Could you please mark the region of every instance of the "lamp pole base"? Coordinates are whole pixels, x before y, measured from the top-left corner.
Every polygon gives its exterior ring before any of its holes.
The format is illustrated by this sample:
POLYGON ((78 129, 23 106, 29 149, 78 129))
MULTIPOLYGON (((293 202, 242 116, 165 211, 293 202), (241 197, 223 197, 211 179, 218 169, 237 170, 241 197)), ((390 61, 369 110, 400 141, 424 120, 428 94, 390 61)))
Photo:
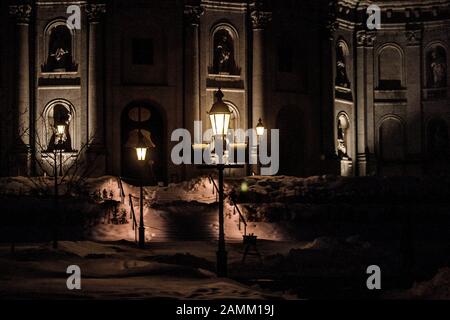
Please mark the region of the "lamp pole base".
POLYGON ((138 244, 140 248, 144 248, 145 246, 145 227, 142 227, 142 226, 138 228, 139 230, 139 240, 138 244))
POLYGON ((227 277, 227 251, 223 250, 219 250, 221 251, 217 251, 217 276, 220 277, 227 277))

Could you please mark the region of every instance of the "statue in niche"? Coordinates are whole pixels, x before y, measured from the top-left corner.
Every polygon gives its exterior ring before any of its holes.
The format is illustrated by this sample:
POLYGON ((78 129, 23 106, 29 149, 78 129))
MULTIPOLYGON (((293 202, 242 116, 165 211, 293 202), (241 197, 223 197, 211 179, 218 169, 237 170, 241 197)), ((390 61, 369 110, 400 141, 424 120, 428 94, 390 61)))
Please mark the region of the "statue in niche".
POLYGON ((439 88, 447 85, 446 81, 448 76, 446 75, 447 71, 446 56, 442 49, 436 48, 431 51, 430 56, 430 63, 429 65, 431 77, 430 76, 431 87, 439 88))
POLYGON ((349 157, 347 153, 346 138, 347 124, 347 119, 346 119, 341 116, 338 120, 337 137, 337 153, 339 158, 342 159, 349 159, 349 157))
POLYGON ((345 88, 350 88, 350 82, 347 75, 346 66, 346 62, 343 45, 339 43, 336 49, 336 79, 335 81, 337 86, 345 88))
POLYGON ((48 53, 47 62, 44 68, 46 72, 65 72, 76 71, 76 68, 73 63, 72 58, 72 36, 69 30, 66 26, 61 25, 56 27, 52 30, 50 35, 48 53))
POLYGON ((71 138, 69 130, 72 118, 72 114, 64 105, 58 104, 53 107, 53 121, 48 122, 54 124, 51 126, 53 131, 48 148, 51 152, 55 147, 58 142, 57 137, 57 131, 56 126, 62 124, 65 126, 65 131, 62 140, 63 142, 62 149, 66 151, 71 151, 72 147, 71 138))
POLYGON ((228 31, 223 29, 216 32, 214 38, 214 56, 213 65, 214 73, 220 74, 223 73, 227 74, 231 74, 235 73, 236 65, 235 67, 234 53, 234 49, 233 40, 231 36, 228 31))

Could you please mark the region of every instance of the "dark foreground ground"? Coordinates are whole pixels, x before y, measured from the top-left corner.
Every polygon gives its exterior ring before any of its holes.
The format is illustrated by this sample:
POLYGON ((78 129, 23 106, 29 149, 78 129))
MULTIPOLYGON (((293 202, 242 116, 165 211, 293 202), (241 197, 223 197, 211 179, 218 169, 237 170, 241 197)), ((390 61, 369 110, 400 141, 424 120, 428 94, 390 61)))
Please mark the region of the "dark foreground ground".
POLYGON ((450 268, 433 268, 426 260, 427 255, 432 256, 433 248, 421 248, 424 261, 409 270, 401 267, 401 259, 395 250, 386 250, 380 246, 363 242, 356 238, 343 241, 330 238, 319 238, 312 242, 284 242, 262 241, 257 245, 263 259, 250 255, 242 264, 243 246, 240 242, 228 243, 229 261, 229 279, 219 278, 214 275, 216 242, 204 242, 150 243, 146 249, 137 249, 134 243, 125 242, 103 243, 87 241, 74 242, 62 241, 56 251, 47 243, 23 244, 16 247, 14 253, 8 245, 0 246, 0 299, 136 299, 157 298, 180 299, 316 299, 328 298, 377 299, 383 298, 404 299, 450 299, 450 268), (366 267, 372 264, 378 264, 382 272, 382 290, 370 291, 366 285, 366 267), (78 265, 81 270, 81 290, 68 290, 66 284, 68 276, 66 272, 68 265, 78 265))
MULTIPOLYGON (((381 178, 377 177, 349 178, 323 176, 306 178, 282 177, 250 177, 226 181, 226 186, 225 231, 228 239, 227 248, 229 255, 229 279, 219 279, 214 275, 217 245, 217 210, 210 180, 203 178, 163 188, 146 187, 144 218, 147 227, 148 247, 140 251, 133 241, 135 236, 130 217, 132 205, 120 198, 114 177, 105 177, 89 182, 81 192, 64 196, 56 207, 51 193, 37 194, 24 178, 4 179, 4 192, 0 197, 0 298, 13 299, 43 298, 118 299, 166 298, 177 299, 222 299, 226 298, 267 299, 319 299, 323 298, 354 299, 450 299, 450 178, 381 178), (248 224, 247 232, 258 234, 257 248, 262 257, 251 256, 243 263, 244 246, 241 240, 243 229, 238 229, 238 215, 228 199, 233 195, 248 224), (78 265, 81 269, 82 289, 69 291, 66 285, 68 265, 78 265), (381 271, 381 290, 368 290, 366 283, 368 278, 367 267, 377 265, 381 271), (118 203, 120 211, 125 210, 126 224, 114 223, 105 215, 107 203, 118 203), (55 228, 61 241, 57 250, 53 250, 50 243, 55 228), (111 197, 100 199, 95 195, 106 188, 111 197), (11 250, 12 241, 16 246, 11 250)), ((136 195, 136 188, 124 183, 126 195, 136 195)))

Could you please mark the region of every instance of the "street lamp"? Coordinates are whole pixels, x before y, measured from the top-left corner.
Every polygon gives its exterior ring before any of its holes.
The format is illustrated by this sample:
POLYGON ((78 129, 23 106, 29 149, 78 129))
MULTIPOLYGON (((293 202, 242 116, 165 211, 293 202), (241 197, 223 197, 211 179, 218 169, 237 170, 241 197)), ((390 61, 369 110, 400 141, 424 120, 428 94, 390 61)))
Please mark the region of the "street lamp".
POLYGON ((258 123, 256 127, 256 132, 258 137, 260 137, 264 135, 265 128, 262 122, 261 118, 260 118, 258 123))
POLYGON ((220 136, 223 140, 223 137, 227 134, 229 126, 231 115, 232 113, 227 105, 222 101, 224 95, 220 89, 215 94, 217 101, 213 105, 211 109, 208 113, 211 123, 214 136, 220 136))
POLYGON ((256 127, 257 140, 257 165, 259 174, 261 174, 261 166, 259 157, 259 153, 260 149, 261 139, 264 134, 265 128, 262 122, 262 119, 260 118, 258 123, 256 127))
MULTIPOLYGON (((218 168, 219 176, 218 182, 219 186, 219 238, 217 256, 217 275, 220 277, 227 277, 227 253, 225 245, 224 218, 224 189, 223 174, 225 167, 239 167, 237 166, 232 166, 219 162, 214 167, 218 168)), ((216 101, 208 113, 211 123, 214 137, 221 139, 224 143, 225 139, 225 135, 227 134, 231 116, 231 112, 228 106, 223 101, 224 95, 220 89, 215 93, 216 101)))
MULTIPOLYGON (((145 245, 145 228, 144 224, 143 205, 143 176, 144 172, 141 171, 140 186, 140 212, 139 235, 139 247, 144 249, 145 245)), ((135 148, 138 160, 141 164, 142 170, 143 171, 144 165, 146 158, 148 147, 144 140, 145 140, 143 135, 139 129, 138 136, 138 140, 137 144, 135 148)))
POLYGON ((54 154, 54 199, 55 203, 53 221, 53 248, 57 249, 58 243, 58 216, 59 203, 58 180, 58 174, 57 155, 58 149, 60 153, 60 174, 62 177, 62 153, 64 140, 65 128, 65 124, 58 123, 54 125, 56 130, 53 150, 54 154))
MULTIPOLYGON (((63 175, 62 170, 62 154, 64 141, 65 129, 66 128, 65 124, 58 124, 56 127, 56 133, 58 138, 57 149, 59 150, 60 154, 60 162, 59 175, 61 176, 63 175)), ((56 164, 56 157, 55 159, 55 166, 56 164)))

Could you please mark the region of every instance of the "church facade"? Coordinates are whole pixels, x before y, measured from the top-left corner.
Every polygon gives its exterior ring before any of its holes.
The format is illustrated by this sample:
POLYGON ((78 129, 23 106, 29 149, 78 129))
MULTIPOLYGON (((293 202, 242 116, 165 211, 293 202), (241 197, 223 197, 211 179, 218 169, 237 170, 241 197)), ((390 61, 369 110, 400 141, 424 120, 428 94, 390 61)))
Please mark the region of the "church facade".
MULTIPOLYGON (((51 173, 46 165, 57 145, 66 170, 81 155, 93 176, 108 174, 132 177, 142 176, 131 142, 139 129, 153 144, 145 175, 151 183, 180 181, 198 173, 193 166, 178 166, 171 163, 170 153, 176 142, 171 140, 171 133, 177 128, 186 128, 194 135, 194 121, 202 120, 204 130, 210 127, 207 113, 214 101, 215 93, 219 87, 232 114, 230 128, 253 129, 261 118, 267 129, 280 129, 280 174, 299 175, 338 173, 345 175, 389 174, 421 174, 448 165, 450 109, 448 90, 449 86, 450 1, 376 1, 381 10, 381 30, 367 29, 367 8, 374 2, 350 0, 328 1, 163 0, 57 1, 52 0, 24 1, 11 0, 0 3, 0 73, 1 137, 0 170, 2 175, 37 175, 51 173), (78 12, 80 25, 69 27, 67 19, 78 12)), ((253 169, 249 168, 228 174, 248 175, 253 169)))
POLYGON ((335 119, 337 148, 342 160, 342 172, 352 172, 359 175, 374 174, 392 175, 390 174, 415 175, 448 172, 449 162, 449 130, 450 118, 449 79, 450 9, 450 1, 350 1, 339 1, 332 13, 334 23, 332 27, 334 36, 332 41, 335 49, 334 114, 335 119), (380 7, 381 28, 371 30, 363 25, 368 19, 367 8, 375 4, 380 7))

